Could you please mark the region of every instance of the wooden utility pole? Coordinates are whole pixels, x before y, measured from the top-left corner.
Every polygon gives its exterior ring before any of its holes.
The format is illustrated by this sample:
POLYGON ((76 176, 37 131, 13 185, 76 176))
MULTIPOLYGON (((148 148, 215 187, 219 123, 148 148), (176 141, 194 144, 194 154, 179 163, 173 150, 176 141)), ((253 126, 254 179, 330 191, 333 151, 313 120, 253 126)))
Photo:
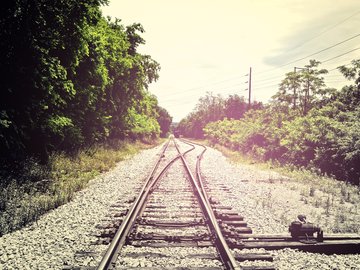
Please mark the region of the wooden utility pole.
POLYGON ((249 93, 248 102, 249 102, 248 106, 250 110, 251 106, 251 92, 252 76, 252 69, 250 66, 249 75, 249 79, 248 83, 249 83, 248 87, 249 93))
MULTIPOLYGON (((294 82, 293 91, 293 106, 295 110, 296 107, 296 90, 295 81, 294 82)), ((294 80, 295 80, 296 76, 296 69, 298 68, 294 67, 294 80)))
MULTIPOLYGON (((308 67, 304 68, 298 67, 294 67, 294 73, 296 74, 297 69, 302 70, 306 70, 308 71, 307 78, 307 86, 305 90, 304 97, 304 102, 303 115, 305 115, 307 114, 309 97, 310 97, 310 81, 309 77, 310 69, 308 67)), ((296 89, 294 85, 294 109, 296 105, 296 89)), ((301 103, 301 100, 300 101, 301 103)))
POLYGON ((307 113, 308 107, 307 109, 308 105, 308 101, 311 101, 309 100, 310 94, 310 83, 309 74, 306 76, 308 77, 307 80, 307 89, 305 93, 304 106, 304 115, 308 114, 307 113))

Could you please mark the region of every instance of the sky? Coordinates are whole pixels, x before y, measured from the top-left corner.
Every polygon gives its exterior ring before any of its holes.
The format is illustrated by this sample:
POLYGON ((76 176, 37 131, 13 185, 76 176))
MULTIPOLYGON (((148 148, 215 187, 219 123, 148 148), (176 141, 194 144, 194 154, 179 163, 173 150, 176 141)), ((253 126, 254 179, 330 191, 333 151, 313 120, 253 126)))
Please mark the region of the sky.
POLYGON ((353 59, 360 58, 360 0, 354 0, 184 0, 110 0, 109 5, 102 8, 103 15, 120 19, 124 25, 140 23, 146 31, 142 35, 146 42, 137 49, 140 53, 149 55, 160 64, 159 80, 150 85, 149 91, 157 96, 160 106, 164 107, 177 123, 195 108, 200 97, 205 96, 207 92, 225 97, 235 93, 248 99, 248 77, 250 66, 252 70, 252 99, 266 103, 278 91, 278 85, 287 73, 308 64, 311 58, 323 62, 320 67, 328 69, 329 73, 324 76, 327 86, 338 88, 350 83, 337 71, 336 67, 349 64, 353 59))

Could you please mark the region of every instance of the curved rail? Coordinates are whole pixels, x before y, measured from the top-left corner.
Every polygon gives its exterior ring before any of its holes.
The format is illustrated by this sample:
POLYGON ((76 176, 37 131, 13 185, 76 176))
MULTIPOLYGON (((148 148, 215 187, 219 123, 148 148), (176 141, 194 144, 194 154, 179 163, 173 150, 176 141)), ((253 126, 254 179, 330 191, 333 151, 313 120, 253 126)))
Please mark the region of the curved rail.
POLYGON ((204 188, 201 177, 200 172, 200 160, 206 150, 206 147, 202 145, 183 140, 182 141, 190 146, 195 144, 204 147, 204 149, 201 154, 197 158, 197 162, 196 169, 197 177, 200 187, 197 182, 188 166, 183 154, 181 154, 180 150, 177 144, 175 143, 176 148, 179 154, 189 176, 194 188, 194 191, 198 194, 199 198, 199 202, 207 219, 209 227, 215 237, 215 244, 221 259, 223 263, 225 268, 229 270, 237 270, 241 268, 237 264, 235 259, 232 254, 223 236, 209 201, 204 188))
MULTIPOLYGON (((115 235, 106 252, 97 268, 99 270, 103 270, 107 269, 115 263, 118 255, 125 242, 126 237, 132 228, 138 216, 146 201, 146 199, 152 188, 155 184, 164 174, 177 159, 181 157, 181 153, 170 161, 161 171, 158 176, 154 179, 155 172, 159 166, 161 160, 169 144, 170 140, 164 145, 164 146, 160 154, 160 156, 152 170, 151 173, 145 182, 138 196, 135 201, 115 235)), ((193 146, 182 154, 185 154, 195 149, 195 146, 191 145, 193 146)))

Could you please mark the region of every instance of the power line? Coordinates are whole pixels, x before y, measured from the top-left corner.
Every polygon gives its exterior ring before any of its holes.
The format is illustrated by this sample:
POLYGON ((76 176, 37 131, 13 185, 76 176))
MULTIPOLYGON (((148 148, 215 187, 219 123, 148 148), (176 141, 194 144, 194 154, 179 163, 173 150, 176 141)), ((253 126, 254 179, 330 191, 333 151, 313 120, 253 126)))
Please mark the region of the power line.
POLYGON ((358 34, 356 35, 351 37, 347 39, 333 45, 317 52, 307 56, 308 57, 305 57, 299 60, 302 60, 306 58, 310 57, 325 51, 335 47, 346 42, 351 40, 359 36, 360 36, 360 34, 358 34))
POLYGON ((268 85, 269 86, 256 87, 256 90, 266 88, 272 87, 279 86, 279 82, 278 84, 268 85))
POLYGON ((274 76, 269 78, 258 80, 255 82, 262 82, 269 81, 273 81, 273 80, 278 78, 280 76, 276 75, 278 76, 274 76))
POLYGON ((271 69, 260 72, 257 74, 260 74, 271 71, 272 70, 278 69, 278 68, 286 66, 297 62, 305 59, 323 52, 333 48, 344 43, 349 41, 355 38, 360 36, 360 34, 356 34, 356 35, 341 41, 335 44, 318 51, 315 52, 306 56, 292 61, 278 66, 271 69))
MULTIPOLYGON (((341 41, 326 48, 325 48, 313 53, 301 58, 292 61, 281 65, 271 69, 256 73, 260 74, 286 66, 297 62, 326 51, 340 45, 353 39, 360 36, 360 33, 341 41)), ((242 78, 248 76, 248 74, 246 74, 246 75, 234 77, 227 79, 219 81, 206 85, 192 88, 185 90, 180 91, 171 93, 171 95, 175 95, 203 88, 210 86, 221 84, 225 82, 242 78)), ((327 62, 347 54, 356 50, 360 49, 360 48, 358 48, 337 56, 326 60, 321 62, 323 63, 327 62)), ((266 81, 271 80, 276 78, 277 77, 272 77, 270 78, 258 81, 256 82, 266 81)), ((355 14, 355 15, 360 12, 360 11, 355 14)))
MULTIPOLYGON (((359 49, 360 48, 357 48, 342 54, 326 60, 322 61, 320 61, 321 63, 322 64, 328 61, 335 59, 359 49)), ((268 83, 268 81, 273 81, 280 78, 278 77, 280 76, 276 76, 272 77, 260 80, 255 81, 256 84, 260 82, 268 83)), ((337 67, 329 70, 328 70, 329 72, 337 69, 337 67)), ((353 38, 359 36, 360 36, 360 34, 357 35, 352 37, 353 38)), ((328 48, 334 47, 334 45, 329 47, 328 48)), ((350 65, 350 63, 345 65, 346 66, 350 65)), ((326 50, 324 49, 319 52, 326 50)), ((306 56, 304 59, 307 58, 306 56)), ((310 56, 312 56, 311 54, 310 56)), ((303 60, 302 58, 301 60, 303 60)))
POLYGON ((326 83, 329 83, 327 84, 331 83, 335 83, 342 82, 346 81, 345 77, 343 80, 338 80, 326 81, 326 83))
MULTIPOLYGON (((278 84, 274 84, 268 85, 268 83, 270 83, 276 80, 277 78, 280 82, 281 79, 278 75, 277 77, 273 77, 263 80, 253 82, 257 90, 258 89, 262 89, 270 87, 278 86, 278 84), (259 84, 260 87, 256 87, 258 86, 258 82, 264 82, 259 84), (267 82, 264 81, 269 81, 267 82)), ((325 60, 320 62, 325 63, 335 59, 360 49, 360 47, 354 49, 341 54, 325 60)), ((243 85, 241 84, 243 83, 239 83, 228 86, 227 86, 222 89, 211 89, 215 92, 225 92, 231 90, 228 88, 230 88, 243 85)), ((174 94, 178 94, 201 88, 205 88, 207 86, 202 86, 204 87, 198 87, 189 89, 185 91, 174 93, 166 96, 170 97, 168 96, 173 96, 174 94)), ((225 82, 233 79, 228 79, 226 80, 220 81, 216 83, 215 84, 220 84, 221 82, 225 82)), ((173 99, 171 98, 163 101, 164 102, 172 101, 177 99, 173 99)), ((332 69, 328 70, 329 72, 337 69, 337 67, 332 69)), ((196 94, 191 96, 195 96, 199 94, 197 93, 193 93, 196 94)), ((351 64, 352 63, 349 63, 344 66, 347 66, 351 64)), ((238 78, 246 77, 248 75, 244 75, 244 76, 238 78)), ((213 86, 214 84, 209 84, 209 86, 213 86)), ((328 76, 325 73, 324 76, 328 76)), ((338 76, 340 75, 335 75, 338 76)))
MULTIPOLYGON (((203 94, 207 92, 211 92, 220 94, 224 92, 234 91, 234 92, 238 91, 238 88, 236 88, 234 89, 235 86, 242 86, 243 84, 243 83, 241 84, 237 84, 226 87, 219 89, 212 89, 211 91, 207 90, 205 90, 201 92, 196 92, 186 95, 186 98, 193 97, 203 94)), ((170 97, 162 101, 162 102, 166 102, 177 101, 179 100, 176 98, 171 98, 170 95, 166 95, 168 96, 161 96, 164 97, 170 97)), ((234 94, 236 94, 235 92, 234 94)))
POLYGON ((344 75, 340 74, 331 74, 327 73, 329 74, 323 74, 323 76, 327 78, 332 77, 340 77, 344 75))
POLYGON ((284 75, 279 76, 281 75, 279 75, 277 76, 270 79, 272 80, 268 80, 264 81, 266 80, 261 80, 255 81, 253 82, 257 85, 261 85, 271 83, 275 81, 280 80, 278 79, 284 75))
MULTIPOLYGON (((331 46, 314 53, 307 56, 287 63, 268 70, 257 72, 257 74, 260 74, 271 71, 290 64, 303 60, 309 57, 313 56, 322 52, 330 49, 346 42, 359 36, 360 36, 360 34, 358 34, 354 36, 340 42, 331 46)), ((347 17, 339 22, 319 33, 319 34, 312 38, 307 40, 301 44, 293 48, 294 49, 295 49, 316 38, 331 30, 353 17, 359 14, 360 10, 347 17)), ((205 87, 223 83, 229 81, 242 78, 243 77, 248 76, 246 75, 238 77, 234 77, 220 81, 214 82, 214 83, 203 86, 196 87, 185 90, 184 90, 177 92, 173 92, 172 95, 175 95, 180 93, 187 92, 205 87)), ((273 79, 274 77, 272 78, 258 81, 258 82, 273 79)))
MULTIPOLYGON (((344 43, 353 39, 360 36, 360 34, 358 34, 351 37, 337 43, 328 47, 301 58, 292 61, 285 64, 283 64, 274 68, 257 73, 258 74, 260 74, 286 66, 290 64, 292 64, 310 57, 318 54, 325 51, 333 48, 344 43)), ((220 84, 233 80, 242 78, 248 76, 248 74, 246 74, 246 75, 234 77, 209 84, 203 86, 195 87, 189 89, 176 92, 172 92, 169 96, 171 96, 203 88, 220 84)), ((360 47, 355 49, 354 49, 347 52, 325 60, 320 62, 324 63, 340 57, 347 54, 357 50, 360 49, 360 47)), ((256 82, 270 81, 275 79, 279 77, 272 77, 270 78, 269 78, 257 81, 256 82)), ((360 11, 355 14, 351 16, 354 16, 360 12, 360 11)), ((334 69, 328 71, 332 71, 338 68, 334 68, 334 69)), ((260 88, 265 88, 265 86, 264 86, 260 88)))
POLYGON ((171 96, 184 93, 184 92, 188 92, 199 89, 207 87, 210 87, 214 85, 218 85, 223 83, 226 82, 233 80, 240 79, 244 77, 248 76, 246 73, 246 75, 235 77, 234 77, 220 81, 219 81, 209 84, 197 87, 190 88, 185 90, 174 92, 167 96, 171 96))
MULTIPOLYGON (((337 67, 334 68, 327 71, 330 71, 328 72, 336 70, 339 68, 337 67)), ((351 63, 347 63, 349 64, 341 65, 342 66, 347 66, 351 65, 351 63)))
MULTIPOLYGON (((322 62, 322 63, 333 60, 334 59, 338 58, 342 56, 350 53, 356 50, 359 50, 360 48, 360 47, 355 49, 354 49, 342 54, 336 56, 326 60, 322 62)), ((267 88, 275 86, 278 86, 279 84, 266 85, 268 84, 266 82, 265 85, 260 84, 260 87, 257 87, 257 83, 255 82, 254 84, 256 89, 260 89, 267 88)), ((341 74, 336 74, 330 75, 324 74, 325 79, 331 77, 339 77, 344 76, 341 74)), ((329 72, 337 69, 337 67, 329 70, 328 70, 329 72)), ((352 64, 350 63, 346 64, 343 66, 348 66, 352 64)), ((337 81, 329 81, 332 82, 339 82, 337 81)), ((279 81, 282 79, 278 77, 279 81)), ((339 81, 340 82, 344 80, 339 81)))
POLYGON ((336 56, 325 60, 323 61, 321 61, 321 63, 325 63, 337 58, 338 58, 345 55, 350 53, 352 52, 360 49, 360 47, 356 48, 347 52, 336 56))
POLYGON ((310 41, 311 41, 326 33, 335 28, 346 21, 355 16, 359 14, 360 12, 360 10, 347 17, 341 21, 330 27, 321 32, 317 35, 311 38, 296 46, 292 48, 292 50, 296 49, 302 46, 310 41))
MULTIPOLYGON (((269 71, 274 70, 305 59, 318 54, 325 51, 333 48, 344 43, 353 39, 360 36, 360 34, 351 37, 321 50, 301 58, 276 67, 269 70, 258 73, 259 74, 269 71)), ((248 76, 247 74, 239 77, 234 77, 227 79, 219 81, 206 85, 198 87, 191 88, 189 89, 171 93, 172 94, 168 96, 180 94, 182 93, 191 91, 203 88, 210 86, 216 85, 233 80, 242 78, 248 76)), ((347 54, 359 49, 359 48, 352 50, 343 54, 337 56, 326 60, 321 62, 323 63, 327 62, 347 54)), ((272 77, 270 78, 258 81, 257 82, 267 81, 275 79, 277 77, 272 77)))
MULTIPOLYGON (((268 84, 270 83, 277 80, 281 81, 281 76, 276 76, 278 77, 273 77, 269 79, 265 79, 269 82, 264 82, 266 80, 256 81, 254 81, 254 85, 256 89, 261 89, 273 87, 277 86, 280 84, 268 84), (258 84, 258 82, 263 82, 263 83, 258 84)), ((213 92, 218 93, 232 91, 238 91, 235 89, 230 89, 237 86, 241 86, 244 84, 242 83, 237 83, 229 86, 224 87, 220 89, 218 88, 212 89, 213 92)), ((332 60, 360 49, 360 47, 355 49, 354 49, 342 54, 336 56, 331 58, 324 61, 323 62, 331 61, 332 60)), ((175 98, 169 98, 162 101, 166 102, 178 100, 175 98)), ((340 74, 336 75, 329 75, 325 74, 323 75, 328 77, 335 76, 341 76, 340 74)), ((195 96, 199 95, 199 93, 195 93, 191 95, 189 96, 195 96)), ((329 72, 337 69, 337 67, 332 69, 328 70, 329 72)), ((197 88, 191 88, 191 90, 196 89, 204 88, 205 87, 201 87, 197 88)), ((173 96, 172 94, 168 95, 165 95, 168 97, 173 96)), ((176 94, 182 93, 187 91, 181 91, 183 92, 179 92, 176 94)), ((349 63, 344 66, 347 66, 351 64, 352 63, 349 63)), ((207 92, 208 90, 205 91, 205 88, 203 92, 207 92)), ((223 80, 226 81, 230 81, 228 80, 223 80)), ((247 76, 245 75, 246 76, 241 76, 243 77, 247 76)))

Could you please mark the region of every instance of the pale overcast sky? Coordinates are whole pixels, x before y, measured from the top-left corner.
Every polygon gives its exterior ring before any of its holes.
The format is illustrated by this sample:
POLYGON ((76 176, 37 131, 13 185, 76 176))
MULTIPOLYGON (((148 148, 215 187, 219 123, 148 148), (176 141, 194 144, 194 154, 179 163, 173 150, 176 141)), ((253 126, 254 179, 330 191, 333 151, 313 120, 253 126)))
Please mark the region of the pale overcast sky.
POLYGON ((141 23, 146 31, 143 36, 147 43, 139 48, 140 53, 148 54, 161 65, 160 78, 157 82, 151 84, 149 90, 158 97, 160 106, 165 107, 177 122, 193 110, 199 98, 209 92, 226 96, 230 94, 238 94, 247 98, 246 84, 249 67, 252 67, 253 75, 252 93, 255 100, 266 102, 275 94, 278 85, 286 72, 292 71, 295 67, 301 67, 308 63, 310 58, 325 62, 320 66, 332 70, 326 77, 327 86, 339 87, 347 83, 335 69, 338 65, 347 64, 353 59, 360 58, 360 0, 354 0, 194 0, 111 0, 109 6, 103 7, 103 15, 120 18, 125 26, 134 23, 141 23), (345 42, 332 48, 300 61, 295 61, 327 48, 343 41, 345 42))

